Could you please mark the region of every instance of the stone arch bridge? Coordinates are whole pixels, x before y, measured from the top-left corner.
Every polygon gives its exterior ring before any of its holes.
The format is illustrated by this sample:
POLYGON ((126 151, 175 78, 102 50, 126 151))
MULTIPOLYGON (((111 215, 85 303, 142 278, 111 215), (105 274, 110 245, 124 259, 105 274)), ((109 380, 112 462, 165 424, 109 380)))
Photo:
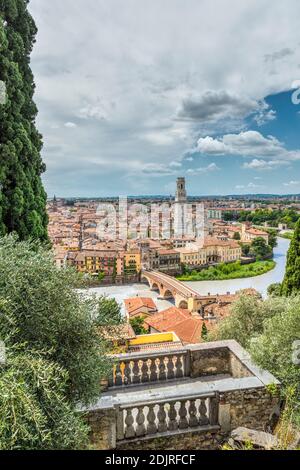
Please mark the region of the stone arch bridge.
POLYGON ((174 299, 176 307, 180 308, 187 309, 193 314, 198 314, 203 312, 203 307, 215 302, 218 298, 215 296, 202 296, 191 288, 174 278, 161 272, 153 271, 146 271, 142 273, 142 280, 144 279, 149 283, 151 290, 158 291, 161 298, 168 300, 170 299, 174 299))

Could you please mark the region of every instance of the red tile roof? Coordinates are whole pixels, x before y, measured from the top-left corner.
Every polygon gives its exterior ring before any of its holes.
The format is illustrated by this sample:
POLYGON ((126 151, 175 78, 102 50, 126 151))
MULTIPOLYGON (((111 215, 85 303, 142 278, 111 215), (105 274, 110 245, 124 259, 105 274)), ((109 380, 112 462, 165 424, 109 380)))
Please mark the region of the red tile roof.
POLYGON ((230 240, 222 240, 216 239, 212 237, 209 237, 205 238, 203 246, 205 247, 214 246, 221 246, 233 248, 240 248, 240 246, 236 241, 230 240))
POLYGON ((260 230, 258 229, 252 228, 250 228, 245 231, 247 232, 254 235, 268 236, 268 233, 260 230))
POLYGON ((140 308, 145 307, 150 310, 154 310, 157 311, 157 308, 152 298, 139 297, 135 297, 133 298, 129 298, 124 300, 125 306, 128 313, 130 314, 134 312, 140 308))
POLYGON ((211 329, 212 325, 210 322, 202 320, 201 318, 193 317, 189 311, 184 309, 180 309, 176 307, 170 307, 168 309, 153 315, 145 320, 145 323, 156 330, 162 332, 173 331, 180 339, 180 340, 187 344, 192 343, 197 343, 201 342, 201 336, 203 323, 205 323, 208 329, 211 329))
POLYGON ((158 254, 163 256, 166 255, 178 255, 178 252, 176 250, 170 249, 159 249, 158 252, 158 254))

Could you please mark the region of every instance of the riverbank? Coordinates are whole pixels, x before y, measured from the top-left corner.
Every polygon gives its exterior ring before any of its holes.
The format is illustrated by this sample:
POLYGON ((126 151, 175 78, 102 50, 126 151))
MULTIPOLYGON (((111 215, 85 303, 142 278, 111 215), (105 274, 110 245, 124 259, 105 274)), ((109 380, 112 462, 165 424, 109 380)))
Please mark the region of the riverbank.
POLYGON ((176 278, 181 281, 191 282, 195 281, 222 280, 241 279, 250 277, 254 277, 262 275, 272 270, 276 267, 276 262, 272 260, 268 260, 266 261, 257 261, 253 263, 245 265, 242 265, 239 261, 234 263, 228 264, 222 264, 218 266, 214 267, 210 267, 202 270, 198 272, 195 271, 190 274, 185 274, 176 278))
POLYGON ((285 239, 292 240, 294 233, 295 232, 285 232, 287 233, 282 233, 278 235, 280 237, 285 239))
MULTIPOLYGON (((291 241, 282 238, 278 238, 278 245, 274 250, 274 258, 276 265, 274 269, 260 276, 251 277, 236 279, 218 280, 212 281, 210 280, 186 282, 186 285, 188 285, 201 295, 207 296, 209 294, 225 294, 228 292, 234 293, 242 289, 254 288, 264 297, 266 297, 268 287, 273 284, 282 282, 285 272, 287 252, 291 241)), ((98 295, 96 296, 106 295, 117 300, 122 306, 122 311, 125 316, 124 299, 137 296, 144 297, 152 297, 157 306, 159 311, 169 308, 173 305, 170 301, 160 299, 158 292, 150 290, 150 287, 145 284, 134 284, 119 286, 103 286, 96 288, 88 289, 88 293, 98 295)))

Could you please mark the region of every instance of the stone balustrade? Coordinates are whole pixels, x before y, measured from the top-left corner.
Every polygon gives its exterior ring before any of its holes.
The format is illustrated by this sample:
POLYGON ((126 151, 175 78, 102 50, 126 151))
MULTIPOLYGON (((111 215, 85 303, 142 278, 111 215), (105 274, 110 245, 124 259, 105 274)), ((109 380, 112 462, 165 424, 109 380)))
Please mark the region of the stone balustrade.
POLYGON ((125 354, 114 356, 114 370, 109 382, 109 386, 92 406, 83 410, 91 430, 91 443, 98 449, 114 449, 131 450, 133 444, 136 449, 178 449, 187 450, 220 448, 220 444, 234 428, 243 427, 264 431, 268 428, 279 407, 280 397, 280 384, 272 375, 253 364, 247 352, 234 341, 189 345, 181 349, 125 354))
POLYGON ((200 394, 170 399, 165 399, 120 406, 117 411, 117 440, 119 441, 149 436, 154 437, 168 435, 183 431, 192 431, 199 430, 204 427, 219 429, 218 422, 218 412, 219 400, 217 392, 198 396, 200 394))
POLYGON ((109 379, 109 387, 114 387, 144 384, 154 382, 162 382, 167 380, 178 379, 188 377, 190 373, 189 360, 189 355, 187 350, 181 348, 180 350, 168 351, 168 350, 151 353, 142 353, 122 354, 114 357, 115 363, 111 377, 109 379))

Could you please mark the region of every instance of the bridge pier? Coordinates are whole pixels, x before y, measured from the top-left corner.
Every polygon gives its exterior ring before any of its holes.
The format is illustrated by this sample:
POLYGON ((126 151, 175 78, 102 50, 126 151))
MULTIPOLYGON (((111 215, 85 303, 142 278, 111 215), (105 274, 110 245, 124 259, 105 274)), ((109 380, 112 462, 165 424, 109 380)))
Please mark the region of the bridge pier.
POLYGON ((152 272, 144 272, 142 276, 147 280, 152 291, 158 291, 161 299, 169 300, 174 298, 176 307, 189 310, 192 315, 201 315, 203 308, 203 306, 215 301, 217 297, 211 296, 201 296, 191 288, 174 278, 163 273, 151 271, 152 272))

